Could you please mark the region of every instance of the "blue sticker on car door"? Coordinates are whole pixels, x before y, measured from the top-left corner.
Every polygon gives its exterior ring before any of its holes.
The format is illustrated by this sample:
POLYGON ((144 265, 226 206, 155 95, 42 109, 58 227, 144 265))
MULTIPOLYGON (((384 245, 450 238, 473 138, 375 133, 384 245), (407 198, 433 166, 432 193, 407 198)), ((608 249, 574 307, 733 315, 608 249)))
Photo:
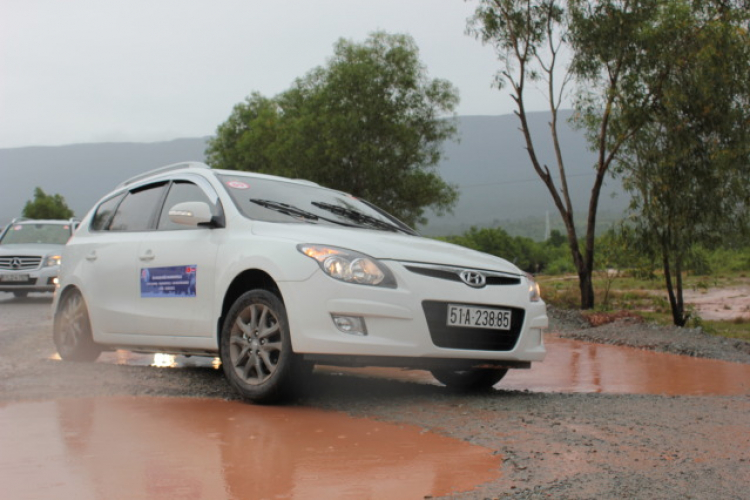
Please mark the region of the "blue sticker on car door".
POLYGON ((197 265, 187 265, 185 266, 155 267, 153 268, 142 268, 140 277, 141 293, 141 298, 174 297, 196 297, 197 265))

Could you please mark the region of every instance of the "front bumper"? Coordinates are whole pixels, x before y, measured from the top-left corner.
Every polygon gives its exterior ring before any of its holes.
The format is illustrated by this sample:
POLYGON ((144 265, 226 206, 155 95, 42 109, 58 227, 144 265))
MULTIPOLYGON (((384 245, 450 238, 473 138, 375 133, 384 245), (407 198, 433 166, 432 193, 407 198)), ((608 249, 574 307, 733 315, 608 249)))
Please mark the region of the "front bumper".
POLYGON ((389 261, 388 265, 396 276, 399 286, 395 289, 341 283, 319 272, 305 282, 279 283, 287 309, 294 351, 310 359, 334 361, 338 357, 348 357, 348 364, 402 366, 412 366, 420 360, 425 363, 462 361, 463 365, 489 364, 508 367, 527 367, 530 362, 542 361, 546 353, 543 341, 543 331, 548 325, 545 303, 529 301, 527 285, 523 279, 519 285, 495 286, 475 289, 458 282, 451 282, 413 273, 400 264, 389 261), (439 323, 445 321, 441 308, 448 302, 511 309, 517 321, 512 332, 478 329, 470 331, 455 330, 436 334, 439 323), (337 330, 331 315, 360 317, 364 319, 368 335, 353 335, 337 330), (462 336, 474 337, 463 343, 462 336))
POLYGON ((0 291, 7 292, 21 291, 26 292, 54 292, 56 287, 55 282, 60 268, 56 266, 54 267, 45 268, 34 270, 12 271, 4 270, 0 271, 0 291))

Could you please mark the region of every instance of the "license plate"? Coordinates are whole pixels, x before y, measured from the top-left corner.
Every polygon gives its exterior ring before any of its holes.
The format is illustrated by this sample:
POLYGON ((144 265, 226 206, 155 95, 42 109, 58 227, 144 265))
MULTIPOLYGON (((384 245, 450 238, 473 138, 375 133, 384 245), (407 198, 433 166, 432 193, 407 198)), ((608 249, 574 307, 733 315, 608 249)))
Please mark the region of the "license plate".
POLYGON ((510 330, 511 326, 511 310, 476 307, 453 304, 449 304, 447 311, 447 325, 474 328, 505 330, 510 330))
POLYGON ((0 281, 7 282, 24 282, 29 280, 29 274, 4 274, 0 276, 0 281))

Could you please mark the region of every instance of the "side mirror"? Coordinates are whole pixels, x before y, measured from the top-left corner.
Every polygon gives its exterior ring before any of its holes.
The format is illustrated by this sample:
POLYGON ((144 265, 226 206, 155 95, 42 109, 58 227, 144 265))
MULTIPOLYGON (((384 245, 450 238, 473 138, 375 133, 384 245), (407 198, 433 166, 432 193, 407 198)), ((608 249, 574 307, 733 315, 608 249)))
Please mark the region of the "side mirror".
POLYGON ((175 205, 170 208, 168 213, 170 221, 177 224, 190 226, 211 225, 213 216, 211 210, 208 204, 204 202, 183 202, 175 205))

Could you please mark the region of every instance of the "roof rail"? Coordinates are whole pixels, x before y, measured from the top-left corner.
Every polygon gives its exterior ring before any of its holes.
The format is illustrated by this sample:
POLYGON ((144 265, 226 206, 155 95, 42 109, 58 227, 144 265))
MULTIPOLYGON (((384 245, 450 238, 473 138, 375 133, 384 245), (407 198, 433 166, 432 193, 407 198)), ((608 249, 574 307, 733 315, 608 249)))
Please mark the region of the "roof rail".
POLYGON ((15 224, 19 222, 31 220, 34 220, 28 217, 17 217, 13 219, 12 218, 11 224, 15 224))
POLYGON ((190 161, 188 162, 181 162, 172 164, 148 171, 130 178, 118 185, 117 188, 124 187, 143 179, 159 174, 175 170, 191 168, 208 169, 212 168, 203 163, 190 161))

